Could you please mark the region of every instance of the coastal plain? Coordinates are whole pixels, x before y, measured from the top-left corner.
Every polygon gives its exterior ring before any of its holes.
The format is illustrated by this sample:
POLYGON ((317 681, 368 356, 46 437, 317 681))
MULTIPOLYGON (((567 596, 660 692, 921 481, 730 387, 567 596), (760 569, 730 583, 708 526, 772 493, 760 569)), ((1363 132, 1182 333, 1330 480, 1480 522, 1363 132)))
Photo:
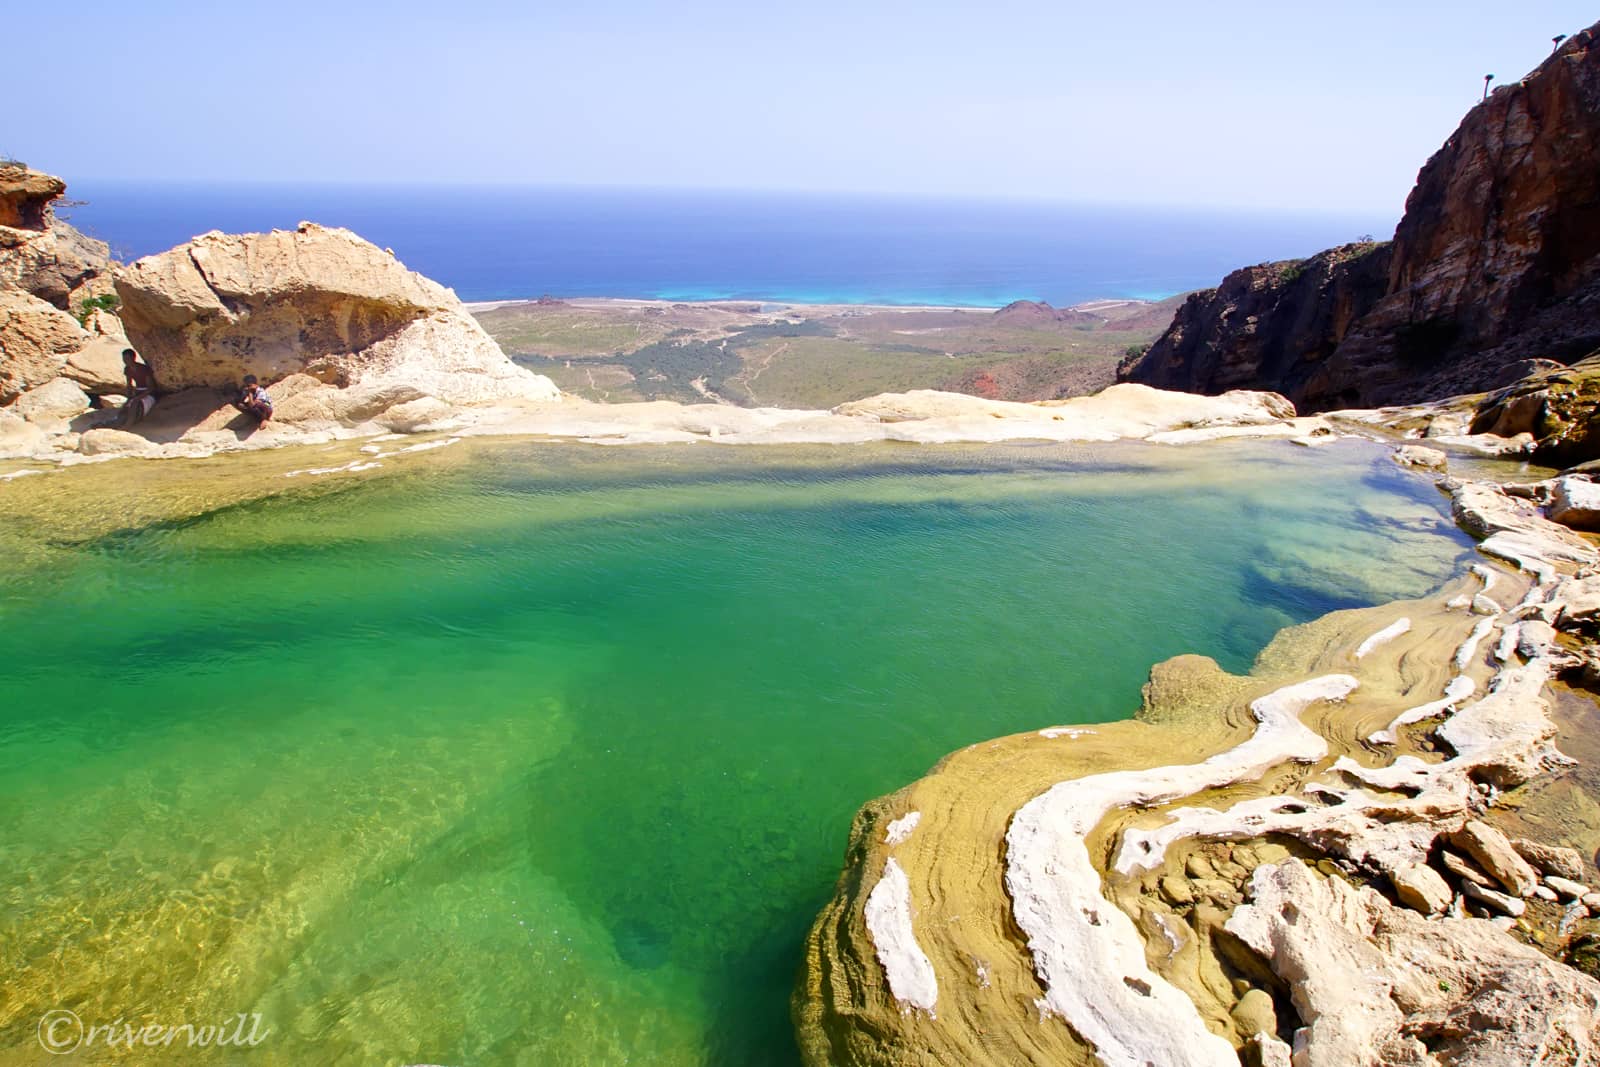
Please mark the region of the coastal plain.
POLYGON ((552 380, 567 394, 607 403, 660 399, 691 403, 717 400, 742 406, 817 409, 885 392, 935 388, 1003 400, 1048 400, 1092 393, 1112 383, 1119 360, 1150 345, 1166 327, 1180 301, 1103 300, 1065 309, 1023 300, 1001 308, 921 307, 736 302, 691 303, 614 299, 548 299, 467 305, 478 321, 514 361, 552 380))

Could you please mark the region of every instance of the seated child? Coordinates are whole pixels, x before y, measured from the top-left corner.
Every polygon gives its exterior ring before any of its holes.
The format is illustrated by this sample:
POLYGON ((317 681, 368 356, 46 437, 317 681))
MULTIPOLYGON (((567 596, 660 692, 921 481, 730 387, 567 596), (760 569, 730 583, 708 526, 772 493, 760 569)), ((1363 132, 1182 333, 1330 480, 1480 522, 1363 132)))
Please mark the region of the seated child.
POLYGON ((273 410, 271 400, 266 390, 259 385, 257 376, 247 374, 243 380, 243 386, 239 399, 233 404, 239 410, 256 418, 258 426, 264 426, 272 416, 273 410))

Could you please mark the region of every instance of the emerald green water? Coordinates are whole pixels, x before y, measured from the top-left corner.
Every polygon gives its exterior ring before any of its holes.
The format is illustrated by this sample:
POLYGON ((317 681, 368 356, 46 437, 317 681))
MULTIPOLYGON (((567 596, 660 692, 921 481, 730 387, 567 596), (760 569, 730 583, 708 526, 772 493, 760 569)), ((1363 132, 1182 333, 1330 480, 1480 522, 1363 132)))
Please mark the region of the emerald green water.
MULTIPOLYGON (((271 1035, 248 1055, 165 1051, 160 1062, 531 1064, 793 1064, 787 1005, 804 931, 832 888, 855 808, 916 778, 947 751, 984 738, 1048 725, 1126 717, 1153 661, 1197 650, 1240 672, 1278 628, 1336 608, 1422 594, 1460 570, 1467 545, 1428 483, 1394 468, 1376 446, 1247 442, 1181 450, 1146 447, 747 449, 468 444, 364 480, 325 481, 185 518, 77 538, 26 528, 39 553, 12 552, 0 599, 0 968, 0 1049, 34 1050, 41 1013, 69 1007, 86 1021, 202 1022, 258 1011, 271 1035)), ((176 463, 142 467, 146 479, 195 477, 176 463)), ((40 491, 38 477, 0 486, 0 496, 40 491)))

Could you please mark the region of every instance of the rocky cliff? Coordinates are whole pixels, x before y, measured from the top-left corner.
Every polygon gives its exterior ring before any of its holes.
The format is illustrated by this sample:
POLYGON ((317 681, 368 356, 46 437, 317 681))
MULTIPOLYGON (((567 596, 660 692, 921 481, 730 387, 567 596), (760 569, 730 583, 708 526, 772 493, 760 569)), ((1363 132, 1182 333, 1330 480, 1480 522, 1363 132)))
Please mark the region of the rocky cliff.
POLYGON ((87 237, 54 215, 52 204, 65 193, 65 182, 14 163, 0 166, 0 288, 26 291, 62 310, 77 313, 83 300, 111 292, 110 274, 113 263, 106 243, 87 237))
POLYGON ((294 231, 238 235, 211 232, 166 252, 138 260, 119 273, 116 285, 128 334, 151 365, 164 388, 235 386, 247 372, 271 383, 300 372, 339 388, 405 385, 449 403, 476 403, 506 399, 555 399, 559 394, 550 381, 512 363, 467 313, 452 291, 404 267, 395 257, 347 231, 303 223, 294 231))
POLYGON ((1391 255, 1390 244, 1358 243, 1328 250, 1307 260, 1245 267, 1227 276, 1218 288, 1191 294, 1180 307, 1167 331, 1145 354, 1125 360, 1118 370, 1118 380, 1140 382, 1162 388, 1211 393, 1224 392, 1249 381, 1274 380, 1284 395, 1303 398, 1307 384, 1356 324, 1385 293, 1391 255))
POLYGON ((88 392, 110 392, 122 384, 120 352, 125 343, 115 317, 86 307, 85 302, 111 293, 113 263, 106 244, 86 237, 53 215, 52 204, 66 190, 62 180, 15 164, 0 165, 0 406, 10 405, 26 392, 62 376, 88 392))
POLYGON ((1248 386, 1283 391, 1303 409, 1321 410, 1427 400, 1503 387, 1528 372, 1524 361, 1538 357, 1568 364, 1600 348, 1600 104, 1599 25, 1573 35, 1528 78, 1500 88, 1469 112, 1447 143, 1423 166, 1391 246, 1359 252, 1340 248, 1297 264, 1276 264, 1235 272, 1213 293, 1197 295, 1184 305, 1167 332, 1144 356, 1119 368, 1119 379, 1207 393, 1248 386))

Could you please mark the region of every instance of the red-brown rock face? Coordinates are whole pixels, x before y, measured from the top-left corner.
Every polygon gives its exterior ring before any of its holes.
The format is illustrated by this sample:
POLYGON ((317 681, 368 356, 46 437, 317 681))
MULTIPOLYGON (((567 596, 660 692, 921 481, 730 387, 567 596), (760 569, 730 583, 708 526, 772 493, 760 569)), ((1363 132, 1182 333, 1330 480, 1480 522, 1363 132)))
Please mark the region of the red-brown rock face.
POLYGON ((65 183, 59 178, 31 170, 18 163, 0 164, 0 226, 37 231, 46 229, 50 216, 50 204, 65 191, 65 183))
POLYGON ((1336 348, 1352 326, 1385 293, 1389 259, 1388 244, 1354 244, 1327 251, 1304 261, 1273 263, 1239 269, 1226 277, 1218 288, 1189 295, 1165 334, 1142 356, 1126 360, 1119 368, 1119 380, 1139 382, 1161 388, 1216 393, 1272 380, 1274 390, 1298 400, 1308 379, 1336 348))
MULTIPOLYGON (((1122 368, 1122 379, 1212 393, 1243 386, 1276 389, 1310 410, 1422 400, 1493 388, 1521 376, 1516 363, 1536 356, 1570 363, 1600 346, 1600 42, 1600 25, 1576 34, 1522 83, 1502 87, 1469 113, 1453 136, 1422 168, 1387 258, 1387 277, 1377 297, 1363 306, 1363 286, 1333 277, 1322 291, 1309 294, 1300 278, 1269 285, 1245 304, 1214 299, 1203 306, 1186 305, 1169 331, 1142 359, 1122 368), (1329 301, 1342 305, 1338 312, 1306 306, 1329 301)), ((1216 295, 1228 293, 1236 272, 1216 295)))

